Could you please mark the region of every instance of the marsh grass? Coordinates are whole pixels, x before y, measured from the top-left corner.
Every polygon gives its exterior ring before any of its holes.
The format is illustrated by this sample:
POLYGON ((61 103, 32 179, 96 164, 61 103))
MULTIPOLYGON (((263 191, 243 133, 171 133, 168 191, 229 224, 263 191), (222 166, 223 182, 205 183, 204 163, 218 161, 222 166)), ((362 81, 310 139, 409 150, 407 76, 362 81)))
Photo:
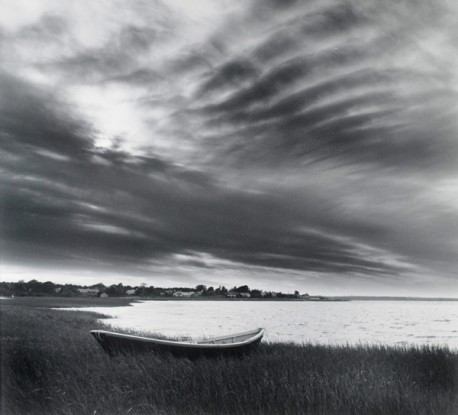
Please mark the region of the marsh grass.
POLYGON ((107 357, 89 333, 90 329, 107 328, 96 320, 102 316, 93 313, 53 310, 9 303, 1 306, 1 414, 201 414, 370 414, 454 415, 458 413, 458 354, 445 348, 430 347, 400 348, 359 346, 355 347, 335 347, 306 344, 302 346, 290 344, 261 344, 257 352, 242 358, 206 359, 191 360, 156 355, 107 357))

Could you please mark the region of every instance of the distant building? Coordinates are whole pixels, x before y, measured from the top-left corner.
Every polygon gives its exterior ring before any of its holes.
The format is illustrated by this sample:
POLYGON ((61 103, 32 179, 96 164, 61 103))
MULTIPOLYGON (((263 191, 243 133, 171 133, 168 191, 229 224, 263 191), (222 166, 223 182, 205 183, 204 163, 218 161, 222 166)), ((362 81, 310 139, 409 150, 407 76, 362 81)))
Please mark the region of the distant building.
POLYGON ((126 291, 126 295, 134 295, 136 292, 136 290, 134 289, 130 289, 126 291))
POLYGON ((300 295, 300 298, 307 299, 309 298, 309 294, 307 293, 300 295))
POLYGON ((236 298, 238 293, 236 292, 231 291, 227 293, 226 297, 229 298, 236 298))
POLYGON ((174 298, 175 297, 190 297, 195 293, 193 292, 187 292, 181 291, 177 291, 173 293, 174 298))
POLYGON ((108 298, 108 294, 106 293, 101 293, 100 296, 100 298, 108 298))
POLYGON ((240 293, 240 296, 246 298, 252 297, 251 296, 251 294, 249 293, 242 292, 244 293, 240 293))
POLYGON ((89 288, 79 288, 77 289, 79 293, 84 295, 87 296, 95 296, 99 295, 99 289, 89 288))

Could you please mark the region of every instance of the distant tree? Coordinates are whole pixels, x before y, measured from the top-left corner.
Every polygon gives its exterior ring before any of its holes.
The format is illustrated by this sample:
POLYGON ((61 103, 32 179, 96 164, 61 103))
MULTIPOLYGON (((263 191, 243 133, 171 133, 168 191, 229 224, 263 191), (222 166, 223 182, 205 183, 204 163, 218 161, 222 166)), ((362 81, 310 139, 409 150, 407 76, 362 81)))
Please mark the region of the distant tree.
POLYGON ((237 292, 242 293, 249 293, 250 291, 249 287, 246 285, 245 285, 238 287, 236 290, 237 292))
POLYGON ((26 285, 26 289, 27 295, 36 295, 40 293, 41 289, 41 283, 35 279, 33 279, 24 284, 26 285))
POLYGON ((102 283, 97 283, 99 284, 95 284, 89 287, 92 288, 97 289, 102 292, 105 292, 107 287, 102 283))
POLYGON ((215 294, 218 295, 226 295, 228 291, 225 286, 221 286, 215 289, 215 294))
POLYGON ((205 292, 207 289, 206 285, 200 284, 196 286, 195 289, 196 291, 200 291, 205 292))
POLYGON ((300 297, 300 295, 299 291, 295 290, 297 291, 294 291, 294 296, 296 297, 300 297))
POLYGON ((148 286, 150 287, 141 287, 140 290, 140 294, 137 295, 145 296, 149 296, 153 297, 155 296, 159 296, 160 294, 161 289, 157 288, 153 286, 148 286))
POLYGON ((55 290, 57 286, 55 284, 50 281, 46 281, 46 282, 42 284, 41 290, 43 294, 50 295, 55 295, 56 293, 56 291, 55 290))
POLYGON ((213 287, 212 286, 210 287, 205 291, 205 295, 207 296, 211 296, 215 295, 215 291, 213 287))
POLYGON ((15 284, 8 283, 4 282, 0 282, 0 296, 8 296, 15 295, 15 284))
POLYGON ((251 297, 256 298, 261 298, 262 296, 262 295, 261 291, 257 289, 253 289, 252 291, 251 289, 251 297))
POLYGON ((114 297, 118 296, 122 296, 124 295, 126 290, 122 283, 120 283, 116 285, 114 284, 112 285, 107 288, 106 293, 110 296, 114 297))
POLYGON ((11 288, 13 292, 12 293, 13 295, 18 296, 22 296, 27 295, 27 293, 26 284, 24 280, 19 280, 18 282, 14 284, 11 288))
POLYGON ((70 284, 66 284, 66 285, 62 287, 61 295, 67 297, 73 297, 77 295, 78 295, 77 287, 74 285, 70 284))
POLYGON ((267 298, 272 298, 272 292, 268 291, 270 292, 266 292, 264 297, 267 298))

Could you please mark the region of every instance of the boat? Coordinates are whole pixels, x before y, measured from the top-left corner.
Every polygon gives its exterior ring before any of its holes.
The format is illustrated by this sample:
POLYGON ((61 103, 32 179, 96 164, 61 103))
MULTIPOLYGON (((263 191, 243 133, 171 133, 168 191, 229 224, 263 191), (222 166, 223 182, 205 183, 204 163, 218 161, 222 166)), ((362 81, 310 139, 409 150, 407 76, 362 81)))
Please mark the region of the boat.
POLYGON ((250 331, 202 340, 197 342, 170 340, 126 334, 101 330, 92 330, 91 333, 105 352, 112 356, 119 354, 158 353, 168 353, 174 356, 193 358, 203 356, 212 357, 234 355, 243 355, 255 349, 261 341, 265 331, 262 327, 250 331))

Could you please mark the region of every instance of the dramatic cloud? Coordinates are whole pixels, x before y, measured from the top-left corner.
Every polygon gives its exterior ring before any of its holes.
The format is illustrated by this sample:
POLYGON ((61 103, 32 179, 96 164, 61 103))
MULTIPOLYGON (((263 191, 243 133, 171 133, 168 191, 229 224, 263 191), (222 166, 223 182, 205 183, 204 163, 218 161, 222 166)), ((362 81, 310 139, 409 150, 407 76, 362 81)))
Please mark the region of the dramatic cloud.
POLYGON ((120 1, 85 5, 48 0, 32 5, 23 2, 1 6, 0 21, 0 111, 2 254, 2 278, 70 279, 147 281, 153 284, 245 284, 267 288, 311 290, 330 293, 457 294, 458 210, 458 8, 446 1, 432 3, 357 1, 246 1, 203 2, 191 7, 185 2, 120 1))

